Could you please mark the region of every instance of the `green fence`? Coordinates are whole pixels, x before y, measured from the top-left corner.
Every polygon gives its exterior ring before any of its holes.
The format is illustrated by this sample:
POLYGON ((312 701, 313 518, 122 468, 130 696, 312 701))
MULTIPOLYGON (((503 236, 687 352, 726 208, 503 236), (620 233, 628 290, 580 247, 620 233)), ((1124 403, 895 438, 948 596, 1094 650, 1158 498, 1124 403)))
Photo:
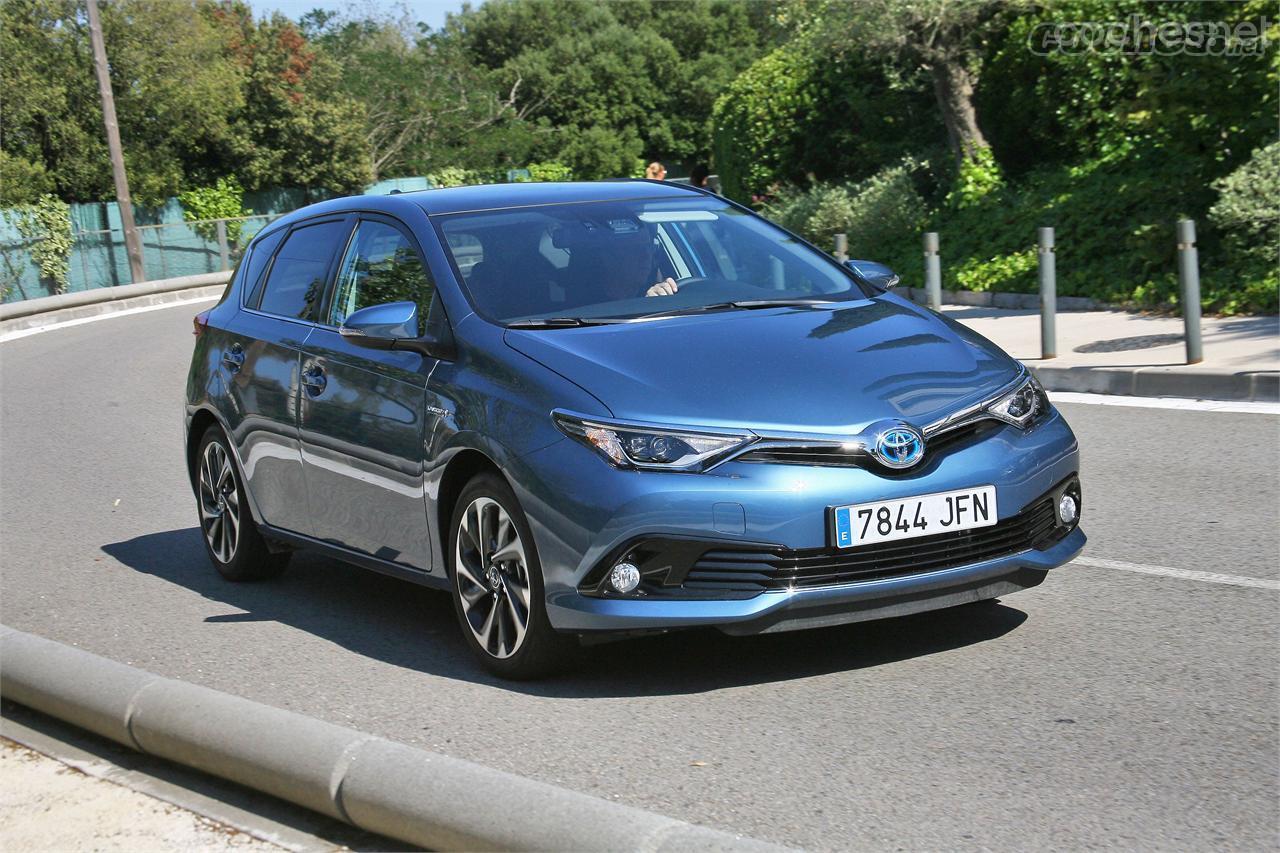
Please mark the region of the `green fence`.
MULTIPOLYGON (((239 222, 239 244, 229 238, 225 246, 218 238, 216 223, 185 223, 181 206, 173 197, 159 208, 134 208, 143 248, 145 281, 218 271, 237 258, 239 248, 271 220, 307 204, 332 196, 328 192, 297 189, 277 189, 245 194, 244 204, 254 215, 225 222, 233 234, 239 222)), ((131 278, 117 203, 111 202, 70 205, 74 238, 66 293, 131 283, 131 278)), ((28 244, 8 220, 0 215, 0 244, 3 302, 10 302, 50 295, 54 291, 50 282, 41 281, 38 269, 31 259, 28 244)), ((427 189, 431 186, 425 176, 386 180, 368 187, 364 194, 384 194, 394 189, 405 191, 427 189)))

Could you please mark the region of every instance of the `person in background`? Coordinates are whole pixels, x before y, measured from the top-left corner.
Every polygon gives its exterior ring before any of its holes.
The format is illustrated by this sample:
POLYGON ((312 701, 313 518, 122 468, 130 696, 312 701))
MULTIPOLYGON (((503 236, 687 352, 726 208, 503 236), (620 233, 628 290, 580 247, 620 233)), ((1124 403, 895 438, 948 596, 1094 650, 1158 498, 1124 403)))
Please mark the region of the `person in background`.
POLYGON ((708 180, 710 173, 708 168, 705 164, 699 163, 693 167, 690 176, 690 184, 694 187, 705 189, 709 189, 708 180))
POLYGON ((659 161, 654 161, 649 163, 646 168, 645 175, 646 179, 660 181, 665 179, 667 171, 663 165, 659 161))

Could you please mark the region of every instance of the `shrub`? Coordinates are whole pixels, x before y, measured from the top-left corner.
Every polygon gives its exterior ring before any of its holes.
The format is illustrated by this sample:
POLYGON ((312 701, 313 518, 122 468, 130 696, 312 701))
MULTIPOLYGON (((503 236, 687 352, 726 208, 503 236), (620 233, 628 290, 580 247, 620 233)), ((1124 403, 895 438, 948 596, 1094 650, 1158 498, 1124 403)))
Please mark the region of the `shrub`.
MULTIPOLYGON (((217 237, 216 223, 208 220, 235 219, 250 215, 250 211, 243 206, 243 189, 234 177, 219 178, 212 187, 195 188, 179 194, 178 199, 183 208, 184 221, 193 223, 193 230, 206 241, 215 241, 217 237)), ((226 222, 226 236, 231 246, 238 246, 242 232, 243 222, 226 222)))
POLYGON ((806 190, 793 188, 780 190, 777 199, 763 209, 767 216, 822 248, 830 249, 835 233, 846 233, 851 256, 887 263, 900 271, 911 261, 912 254, 908 248, 916 245, 927 208, 913 181, 913 172, 921 167, 916 161, 905 160, 861 182, 841 185, 818 184, 806 190))
POLYGON ((29 241, 29 252, 47 286, 54 294, 66 292, 69 282, 69 260, 74 241, 69 205, 52 195, 46 193, 34 202, 13 208, 5 213, 24 240, 29 241))
POLYGON ((531 180, 535 182, 560 182, 573 180, 574 176, 573 171, 570 167, 558 162, 529 163, 528 168, 530 172, 531 180))
POLYGON ((1211 221, 1223 236, 1225 244, 1239 256, 1273 265, 1277 262, 1277 250, 1280 245, 1280 141, 1255 151, 1250 160, 1230 174, 1213 183, 1220 196, 1209 212, 1211 221))
POLYGON ((816 56, 793 44, 766 55, 737 77, 717 100, 712 114, 714 163, 726 195, 744 202, 778 184, 806 185, 812 182, 854 182, 866 179, 900 159, 903 151, 920 151, 944 133, 928 90, 893 85, 878 58, 835 53, 816 56))

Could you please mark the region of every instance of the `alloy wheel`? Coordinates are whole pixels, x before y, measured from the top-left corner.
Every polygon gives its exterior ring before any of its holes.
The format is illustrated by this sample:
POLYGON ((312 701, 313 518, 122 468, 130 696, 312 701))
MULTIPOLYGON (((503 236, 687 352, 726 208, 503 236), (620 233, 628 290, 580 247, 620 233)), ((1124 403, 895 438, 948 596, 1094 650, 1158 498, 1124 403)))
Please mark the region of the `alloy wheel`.
POLYGON ((226 450, 219 441, 212 441, 206 445, 201 462, 199 474, 199 501, 202 526, 206 540, 214 556, 223 564, 230 563, 235 555, 238 543, 241 519, 238 488, 234 466, 226 450))
POLYGON ((473 501, 459 517, 455 553, 455 579, 464 615, 473 636, 486 653, 496 658, 508 658, 517 652, 525 640, 529 625, 532 589, 525 549, 518 530, 509 513, 496 501, 486 496, 473 501))

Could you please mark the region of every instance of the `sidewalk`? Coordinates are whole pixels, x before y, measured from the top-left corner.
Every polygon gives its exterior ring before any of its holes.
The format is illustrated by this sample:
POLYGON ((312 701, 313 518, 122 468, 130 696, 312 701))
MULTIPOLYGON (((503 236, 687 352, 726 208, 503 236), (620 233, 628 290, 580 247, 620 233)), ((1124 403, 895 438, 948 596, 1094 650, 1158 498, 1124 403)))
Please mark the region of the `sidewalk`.
POLYGON ((1199 365, 1186 365, 1182 318, 1113 311, 1060 312, 1057 316, 1057 358, 1041 360, 1040 315, 1036 309, 1002 309, 944 304, 942 313, 982 334, 1028 365, 1049 390, 1245 401, 1280 401, 1280 316, 1205 318, 1201 324, 1205 360, 1199 365))
POLYGON ((240 851, 266 853, 282 849, 219 823, 122 786, 92 776, 5 739, 0 739, 0 849, 17 853, 25 851, 119 851, 123 853, 148 853, 152 851, 240 851))

